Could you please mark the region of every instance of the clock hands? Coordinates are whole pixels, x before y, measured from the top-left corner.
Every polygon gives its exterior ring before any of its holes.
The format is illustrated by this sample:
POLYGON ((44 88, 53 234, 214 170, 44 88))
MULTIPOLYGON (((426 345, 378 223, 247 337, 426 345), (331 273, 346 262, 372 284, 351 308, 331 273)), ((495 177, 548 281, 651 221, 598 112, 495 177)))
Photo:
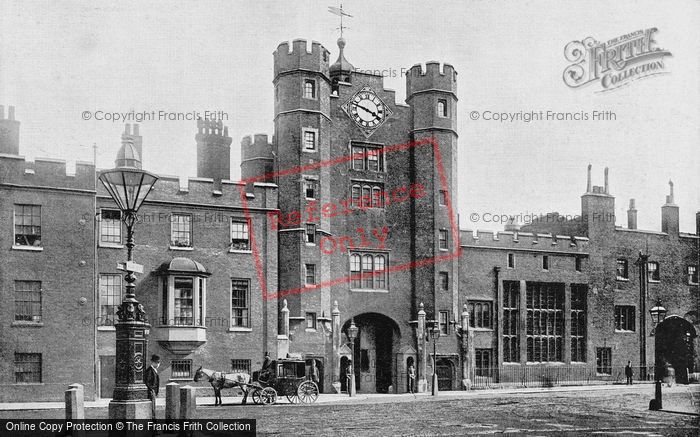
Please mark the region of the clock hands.
POLYGON ((372 116, 376 118, 380 118, 380 116, 375 112, 364 106, 359 104, 360 103, 355 103, 355 106, 371 114, 372 116))

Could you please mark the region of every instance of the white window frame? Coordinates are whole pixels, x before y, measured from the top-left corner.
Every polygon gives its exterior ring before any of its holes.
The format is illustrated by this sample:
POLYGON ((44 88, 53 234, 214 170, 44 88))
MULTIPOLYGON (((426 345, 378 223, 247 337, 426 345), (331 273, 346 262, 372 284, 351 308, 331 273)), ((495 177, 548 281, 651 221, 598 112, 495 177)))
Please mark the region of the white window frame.
POLYGON ((169 248, 175 250, 188 250, 193 248, 193 215, 189 213, 173 213, 170 217, 170 239, 169 248), (173 233, 176 231, 175 226, 181 224, 174 219, 177 217, 189 217, 189 245, 180 245, 174 244, 173 233))
POLYGON ((317 100, 317 81, 314 79, 308 78, 304 78, 302 82, 302 94, 303 98, 310 100, 317 100), (307 89, 306 85, 311 83, 312 87, 312 91, 311 96, 307 96, 306 89, 307 89))
POLYGON ((105 305, 110 306, 118 307, 123 300, 124 294, 124 289, 122 281, 122 275, 113 273, 100 273, 98 279, 98 308, 99 318, 98 329, 113 330, 114 328, 114 324, 117 320, 116 311, 112 314, 108 315, 103 314, 102 309, 102 300, 104 296, 106 298, 111 297, 104 294, 103 289, 107 287, 107 285, 104 281, 109 277, 115 280, 113 287, 118 287, 119 292, 117 296, 113 296, 117 299, 114 305, 105 305))
POLYGON ((389 267, 389 254, 384 252, 351 251, 349 258, 349 272, 351 276, 359 274, 359 278, 350 281, 350 287, 352 291, 373 292, 388 292, 390 288, 388 271, 389 267), (353 261, 359 256, 359 270, 353 270, 353 261), (368 270, 365 261, 366 257, 371 257, 371 265, 368 270), (383 268, 380 270, 377 269, 378 261, 381 258, 383 262, 383 268), (377 276, 372 273, 383 270, 383 276, 377 276), (371 280, 371 287, 367 288, 366 283, 371 280))
MULTIPOLYGON (((42 226, 42 205, 31 204, 27 203, 17 203, 13 205, 13 232, 12 249, 27 250, 32 251, 43 251, 42 226), (33 245, 17 244, 17 225, 16 221, 17 217, 17 207, 39 207, 39 232, 38 236, 39 236, 38 244, 33 245)), ((35 235, 33 234, 21 234, 24 235, 35 235)), ((33 228, 33 224, 29 226, 33 228)), ((22 226, 28 226, 23 224, 22 226)))
POLYGON ((314 223, 305 223, 305 227, 303 236, 304 240, 304 243, 309 246, 316 246, 316 239, 317 225, 314 223), (309 236, 311 235, 312 237, 312 241, 309 241, 309 236))
POLYGON ((229 245, 230 247, 229 252, 238 253, 252 253, 251 242, 252 222, 250 219, 239 217, 231 217, 229 223, 229 245), (247 249, 237 249, 233 247, 233 227, 234 223, 241 224, 245 224, 247 227, 247 249))
POLYGON ((159 306, 161 316, 159 320, 160 326, 189 327, 206 327, 206 278, 192 275, 180 274, 173 274, 162 277, 159 282, 159 289, 162 294, 164 285, 167 284, 167 291, 168 295, 167 304, 167 308, 163 308, 162 295, 159 306), (192 324, 175 324, 175 278, 192 280, 192 308, 193 314, 192 319, 192 324))
POLYGON ((660 269, 660 263, 657 261, 648 261, 647 267, 648 277, 648 282, 653 283, 657 283, 661 282, 660 269), (659 279, 653 279, 651 265, 655 265, 655 271, 658 278, 659 279))
POLYGON ((693 265, 689 265, 686 270, 687 278, 687 284, 690 285, 699 285, 700 283, 698 272, 698 267, 693 265), (695 274, 696 279, 697 280, 693 281, 693 274, 691 274, 691 269, 695 270, 694 276, 695 274))
POLYGON ((449 249, 449 233, 447 229, 439 229, 438 232, 438 246, 439 250, 444 251, 448 251, 449 249), (445 242, 445 246, 443 247, 442 243, 443 241, 445 242), (442 236, 444 235, 445 236, 444 240, 443 240, 442 236))
POLYGON ((444 98, 438 98, 436 104, 436 113, 438 117, 443 118, 449 118, 450 111, 449 113, 449 111, 448 100, 444 98), (440 104, 443 103, 444 105, 444 111, 440 112, 440 104))
POLYGON ((311 153, 319 151, 319 134, 318 129, 313 128, 309 127, 302 128, 301 143, 301 148, 303 152, 307 152, 311 153), (314 137, 314 141, 313 148, 308 148, 306 142, 306 133, 313 133, 314 137))
POLYGON ((250 279, 242 278, 231 278, 229 284, 229 331, 241 331, 248 332, 252 331, 251 302, 251 283, 250 279), (246 287, 245 306, 237 307, 247 311, 247 315, 245 316, 246 324, 237 325, 239 324, 234 325, 233 320, 234 320, 233 313, 234 308, 232 299, 233 297, 233 281, 240 281, 246 283, 246 287))
POLYGON ((309 288, 313 288, 317 286, 318 282, 317 269, 316 270, 317 265, 313 263, 305 263, 304 266, 304 281, 305 287, 309 288), (313 283, 309 283, 308 281, 309 275, 309 266, 313 266, 313 283))
POLYGON ((101 208, 99 214, 99 236, 98 245, 101 247, 106 247, 123 248, 123 232, 121 216, 121 211, 117 209, 109 208, 101 208), (119 242, 105 241, 103 239, 103 227, 106 222, 103 216, 104 212, 115 212, 119 214, 119 242))

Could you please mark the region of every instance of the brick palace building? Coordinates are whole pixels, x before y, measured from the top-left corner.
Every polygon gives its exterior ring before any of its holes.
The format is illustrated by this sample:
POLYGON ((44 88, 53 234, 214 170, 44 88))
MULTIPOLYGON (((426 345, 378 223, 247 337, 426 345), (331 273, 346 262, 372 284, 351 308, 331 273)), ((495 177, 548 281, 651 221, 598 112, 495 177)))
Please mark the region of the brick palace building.
MULTIPOLYGON (((415 364, 420 390, 430 389, 434 360, 440 389, 453 390, 516 381, 536 372, 538 378, 612 381, 629 359, 640 374, 653 370, 655 355, 649 310, 660 299, 676 329, 669 347, 661 352, 680 378, 698 368, 698 280, 700 213, 694 234, 681 232, 672 187, 662 208, 662 230, 637 230, 637 213, 631 200, 627 228, 616 225, 606 168, 604 186, 593 186, 590 166, 579 220, 545 220, 495 233, 459 228, 455 203, 458 189, 457 74, 450 64, 414 65, 406 74, 406 103, 395 102, 395 91, 384 88, 382 76, 355 69, 344 57, 345 40, 340 39, 338 60, 331 64, 329 51, 319 43, 300 40, 280 44, 274 54, 274 136, 244 137, 240 148, 242 182, 230 181, 231 139, 221 121, 199 120, 196 133, 197 177, 183 180, 163 174, 139 212, 134 259, 145 267, 138 278, 136 295, 150 317, 149 352, 162 355, 161 381, 191 381, 197 367, 250 371, 259 369, 266 351, 274 357, 300 356, 319 370, 321 391, 345 390, 347 361, 353 360, 360 392, 405 392, 407 367, 415 364), (352 320, 360 330, 353 352, 345 333, 352 320), (434 324, 439 332, 436 343, 427 333, 434 324)), ((40 159, 28 163, 20 154, 19 125, 11 106, 7 118, 0 108, 0 289, 5 304, 0 309, 0 402, 27 399, 59 400, 68 383, 83 382, 88 397, 111 397, 114 380, 114 312, 123 292, 123 275, 115 266, 125 258, 125 232, 118 209, 96 178, 93 164, 77 162, 75 174, 67 174, 64 161, 40 159)), ((141 160, 143 144, 138 125, 125 126, 120 157, 141 160)))

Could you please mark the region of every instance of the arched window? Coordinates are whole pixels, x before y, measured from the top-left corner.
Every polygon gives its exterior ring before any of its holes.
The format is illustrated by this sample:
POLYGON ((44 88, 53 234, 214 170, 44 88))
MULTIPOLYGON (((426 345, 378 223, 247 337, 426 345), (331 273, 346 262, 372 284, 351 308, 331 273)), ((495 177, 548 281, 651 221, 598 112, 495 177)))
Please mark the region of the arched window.
POLYGON ((372 255, 367 254, 362 257, 362 287, 368 289, 373 289, 373 259, 372 255))
POLYGON ((382 191, 378 186, 374 186, 372 189, 372 201, 373 207, 378 208, 383 207, 383 195, 382 191))
POLYGON ((350 258, 350 273, 352 278, 351 283, 352 288, 361 288, 361 278, 360 280, 361 272, 361 256, 357 254, 352 254, 350 258))
POLYGON ((361 186, 359 185, 353 185, 352 188, 352 194, 351 192, 352 198, 352 204, 355 206, 359 206, 360 204, 361 190, 361 186))
POLYGON ((372 201, 371 194, 372 190, 370 186, 365 184, 362 188, 362 196, 361 203, 362 207, 368 208, 372 206, 372 201))
POLYGON ((310 99, 315 99, 315 81, 311 79, 306 79, 304 82, 304 97, 310 99))
POLYGON ((374 268, 375 274, 374 279, 375 283, 374 284, 376 289, 386 289, 386 284, 385 257, 382 255, 377 255, 374 260, 374 268))

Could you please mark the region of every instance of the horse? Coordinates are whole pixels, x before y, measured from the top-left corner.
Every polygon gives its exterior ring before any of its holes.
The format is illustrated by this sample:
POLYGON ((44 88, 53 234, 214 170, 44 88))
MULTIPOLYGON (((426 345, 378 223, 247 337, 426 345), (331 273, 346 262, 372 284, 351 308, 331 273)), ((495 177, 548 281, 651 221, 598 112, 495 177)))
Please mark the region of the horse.
POLYGON ((249 374, 241 372, 237 373, 226 373, 205 369, 200 366, 197 370, 194 377, 194 381, 198 382, 206 377, 214 390, 215 398, 215 405, 222 405, 221 394, 221 389, 227 388, 240 387, 244 394, 242 405, 247 404, 248 388, 251 378, 249 374))

